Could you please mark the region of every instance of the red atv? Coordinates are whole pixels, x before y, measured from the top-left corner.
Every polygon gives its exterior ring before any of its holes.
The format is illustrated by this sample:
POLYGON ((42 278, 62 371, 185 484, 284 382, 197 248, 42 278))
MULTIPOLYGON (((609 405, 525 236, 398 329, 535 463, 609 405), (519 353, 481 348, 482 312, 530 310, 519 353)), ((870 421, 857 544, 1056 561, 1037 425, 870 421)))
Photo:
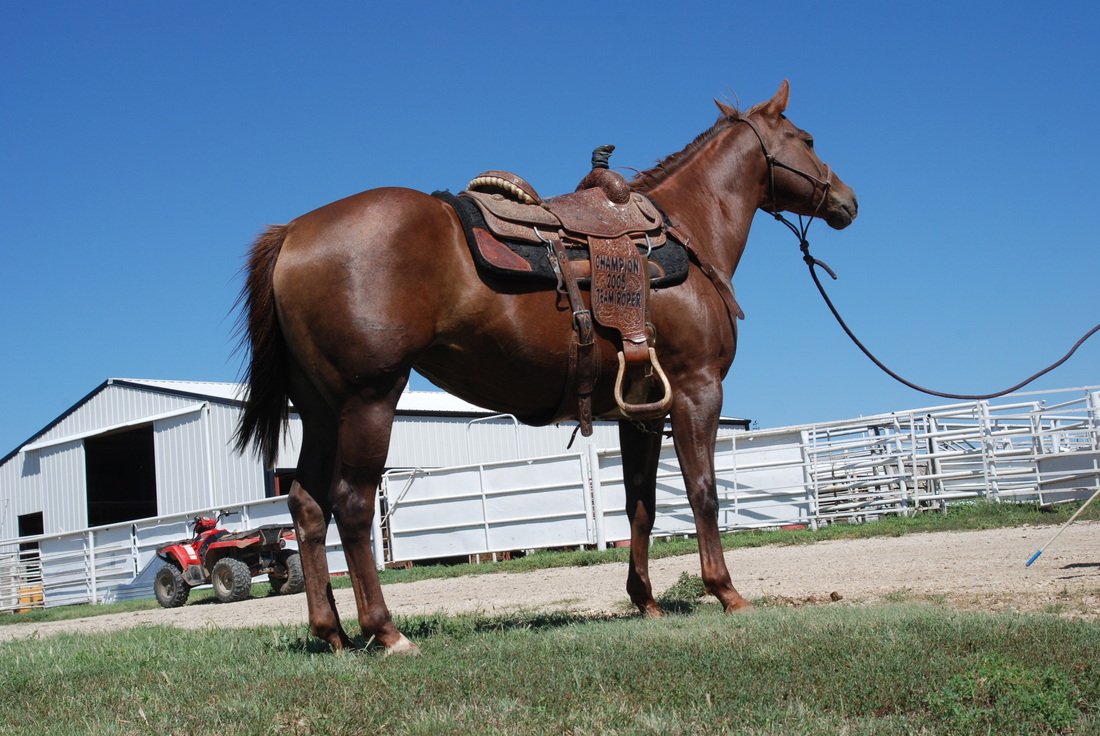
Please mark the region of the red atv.
POLYGON ((287 541, 296 541, 293 528, 280 525, 271 525, 240 532, 230 532, 217 527, 228 512, 219 512, 215 518, 197 516, 193 521, 195 537, 157 548, 157 556, 166 561, 156 574, 153 587, 158 602, 165 607, 178 607, 185 603, 192 587, 210 582, 219 601, 228 602, 244 600, 250 594, 253 576, 267 573, 275 594, 297 594, 305 588, 300 558, 296 549, 286 549, 287 541))

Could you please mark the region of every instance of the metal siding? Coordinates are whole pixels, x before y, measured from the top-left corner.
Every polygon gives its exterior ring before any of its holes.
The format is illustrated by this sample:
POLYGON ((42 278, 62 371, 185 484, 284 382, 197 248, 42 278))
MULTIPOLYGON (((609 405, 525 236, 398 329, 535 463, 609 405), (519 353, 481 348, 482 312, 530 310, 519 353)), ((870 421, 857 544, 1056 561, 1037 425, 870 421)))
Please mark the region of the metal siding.
POLYGON ((292 413, 286 431, 281 439, 276 468, 296 468, 302 440, 302 423, 299 415, 292 413))
POLYGON ((241 454, 237 453, 234 446, 234 436, 239 416, 239 408, 212 404, 207 417, 210 449, 213 459, 214 505, 228 505, 244 503, 265 498, 264 469, 261 463, 251 451, 241 454))
POLYGON ((154 438, 158 515, 176 514, 213 505, 211 501, 207 470, 207 453, 204 428, 205 410, 201 409, 193 413, 160 421, 154 423, 154 438))
POLYGON ((80 440, 35 451, 39 457, 39 472, 33 492, 40 498, 43 516, 44 534, 60 533, 85 528, 87 524, 86 478, 83 442, 80 440))
POLYGON ((197 404, 194 398, 178 397, 116 385, 109 385, 40 437, 35 438, 35 442, 46 441, 98 430, 122 423, 137 421, 143 418, 197 404))
POLYGON ((0 540, 18 536, 18 516, 41 510, 37 497, 30 492, 34 479, 23 477, 24 456, 17 454, 6 463, 0 466, 0 540))
POLYGON ((386 465, 390 467, 437 467, 464 464, 466 454, 464 437, 460 434, 463 430, 465 422, 460 425, 452 417, 423 417, 399 416, 394 422, 386 465))
MULTIPOLYGON (((519 424, 517 429, 511 418, 496 418, 471 424, 470 417, 443 417, 399 415, 394 423, 386 466, 391 468, 444 467, 474 463, 494 462, 565 453, 574 429, 574 424, 535 427, 519 424)), ((592 442, 602 449, 618 447, 618 426, 612 422, 596 423, 592 438, 576 437, 574 450, 592 442)))

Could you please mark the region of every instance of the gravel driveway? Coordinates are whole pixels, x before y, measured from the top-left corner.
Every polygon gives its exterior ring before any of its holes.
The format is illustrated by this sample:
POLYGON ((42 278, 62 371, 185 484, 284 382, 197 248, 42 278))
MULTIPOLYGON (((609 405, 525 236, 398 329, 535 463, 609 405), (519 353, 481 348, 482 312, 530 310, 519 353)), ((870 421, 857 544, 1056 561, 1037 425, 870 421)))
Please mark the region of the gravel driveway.
MULTIPOLYGON (((1057 531, 1057 526, 1023 527, 970 532, 942 532, 860 540, 826 541, 808 545, 739 549, 725 553, 735 584, 745 598, 781 605, 823 604, 858 605, 885 600, 929 600, 966 610, 1011 611, 1042 611, 1100 621, 1100 522, 1076 522, 1028 569, 1024 562, 1057 531)), ((473 612, 502 613, 524 609, 565 610, 581 613, 620 613, 629 609, 625 592, 625 565, 615 564, 520 573, 482 575, 386 585, 383 591, 394 615, 473 612)), ((143 625, 165 624, 186 628, 221 628, 279 624, 307 626, 305 595, 260 598, 230 604, 202 603, 181 607, 97 616, 65 621, 0 626, 0 640, 47 636, 60 632, 96 632, 143 625)), ((699 574, 698 558, 693 555, 652 561, 650 570, 656 592, 675 584, 682 573, 699 574)), ((337 602, 343 618, 355 617, 352 591, 336 590, 337 602)))

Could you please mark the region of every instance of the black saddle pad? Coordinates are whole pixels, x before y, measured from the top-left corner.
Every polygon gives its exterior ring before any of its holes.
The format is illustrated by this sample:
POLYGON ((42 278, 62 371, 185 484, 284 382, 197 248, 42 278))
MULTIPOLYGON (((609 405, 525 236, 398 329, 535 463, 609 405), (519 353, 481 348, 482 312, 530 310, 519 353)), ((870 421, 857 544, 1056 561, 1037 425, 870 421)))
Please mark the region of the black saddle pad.
MULTIPOLYGON (((449 204, 456 212, 462 222, 468 246, 479 269, 501 279, 525 281, 553 286, 557 284, 557 278, 551 267, 546 246, 505 240, 500 241, 532 266, 530 271, 517 271, 501 268, 485 259, 477 246, 473 228, 489 230, 480 211, 474 203, 445 191, 436 191, 431 194, 449 204)), ((687 275, 689 261, 686 248, 669 234, 665 243, 650 252, 649 259, 660 266, 664 275, 651 281, 651 287, 658 288, 673 286, 683 282, 687 275)), ((582 245, 566 243, 566 250, 570 260, 587 260, 589 256, 588 248, 582 245)), ((579 282, 586 286, 587 278, 579 282)))

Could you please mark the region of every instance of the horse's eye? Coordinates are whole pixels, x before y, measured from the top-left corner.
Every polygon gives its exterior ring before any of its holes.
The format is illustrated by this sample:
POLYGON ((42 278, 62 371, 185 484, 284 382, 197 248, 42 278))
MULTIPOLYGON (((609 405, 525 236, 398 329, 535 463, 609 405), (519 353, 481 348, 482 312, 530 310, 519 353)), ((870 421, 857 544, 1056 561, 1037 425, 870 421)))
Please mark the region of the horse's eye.
POLYGON ((806 138, 805 142, 808 148, 813 149, 814 147, 814 139, 812 138, 806 138))

